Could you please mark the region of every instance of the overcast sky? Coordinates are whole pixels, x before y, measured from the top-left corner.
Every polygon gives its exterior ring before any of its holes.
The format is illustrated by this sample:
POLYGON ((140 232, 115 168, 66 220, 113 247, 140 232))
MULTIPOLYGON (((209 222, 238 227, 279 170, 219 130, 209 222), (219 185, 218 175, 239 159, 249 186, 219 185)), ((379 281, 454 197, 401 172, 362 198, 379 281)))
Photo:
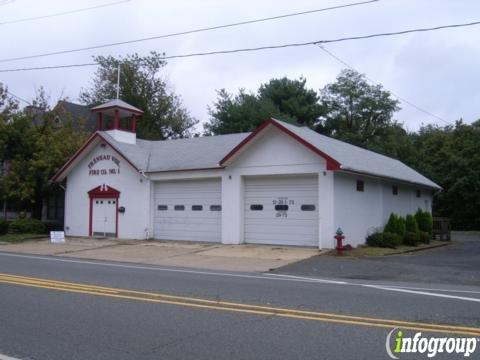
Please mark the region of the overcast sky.
MULTIPOLYGON (((92 62, 92 55, 123 55, 136 52, 142 55, 154 50, 169 55, 320 40, 480 20, 480 2, 475 0, 381 0, 376 3, 219 30, 88 51, 27 60, 0 62, 0 69, 92 62)), ((116 5, 68 15, 12 24, 0 24, 2 33, 0 59, 78 48, 254 19, 356 2, 361 0, 290 1, 286 0, 235 0, 170 1, 133 0, 116 5)), ((326 48, 352 66, 397 95, 449 122, 462 118, 469 123, 479 118, 480 90, 480 25, 432 32, 329 44, 326 48)), ((308 86, 316 90, 333 81, 344 66, 314 45, 305 47, 169 60, 163 71, 174 91, 181 96, 190 113, 202 122, 208 120, 207 108, 216 98, 216 90, 222 88, 236 93, 240 87, 255 91, 260 84, 277 77, 306 78, 308 86)), ((54 103, 62 96, 77 101, 80 90, 89 86, 95 67, 8 73, 0 73, 0 81, 8 86, 10 91, 28 101, 35 97, 35 89, 43 85, 54 103)), ((55 13, 115 2, 111 0, 94 1, 0 0, 0 22, 55 13)), ((434 123, 445 125, 442 121, 427 115, 402 102, 402 110, 395 116, 411 130, 416 130, 422 124, 434 123)))

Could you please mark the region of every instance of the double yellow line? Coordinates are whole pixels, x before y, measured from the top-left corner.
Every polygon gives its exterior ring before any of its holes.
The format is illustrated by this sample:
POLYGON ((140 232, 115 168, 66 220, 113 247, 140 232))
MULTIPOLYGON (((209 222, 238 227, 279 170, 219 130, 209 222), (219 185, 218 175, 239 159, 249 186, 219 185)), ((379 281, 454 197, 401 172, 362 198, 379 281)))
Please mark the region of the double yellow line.
POLYGON ((246 304, 170 295, 159 293, 146 292, 76 283, 13 275, 0 273, 0 283, 2 283, 61 291, 141 301, 215 310, 235 312, 258 315, 275 316, 287 318, 353 325, 386 328, 391 329, 397 327, 406 330, 474 336, 480 337, 480 328, 466 327, 451 325, 444 325, 394 320, 327 313, 322 312, 306 311, 284 308, 246 304))

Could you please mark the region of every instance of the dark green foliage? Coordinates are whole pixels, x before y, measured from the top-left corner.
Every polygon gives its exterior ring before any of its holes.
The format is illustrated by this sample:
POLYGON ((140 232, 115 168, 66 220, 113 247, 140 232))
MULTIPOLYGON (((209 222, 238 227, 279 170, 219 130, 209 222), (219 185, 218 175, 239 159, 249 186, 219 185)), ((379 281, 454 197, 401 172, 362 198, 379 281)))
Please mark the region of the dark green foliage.
POLYGON ((30 117, 19 114, 11 118, 9 122, 0 123, 0 159, 7 161, 9 170, 6 174, 0 177, 0 195, 10 203, 21 203, 24 210, 29 210, 34 218, 41 218, 43 199, 60 189, 49 181, 52 176, 81 145, 87 137, 87 133, 73 127, 72 123, 65 123, 61 126, 55 125, 53 113, 46 108, 43 117, 43 123, 35 126, 30 117))
POLYGON ((477 122, 470 126, 458 120, 454 126, 441 127, 432 125, 422 127, 417 134, 410 134, 417 153, 415 158, 404 160, 408 164, 443 187, 442 191, 434 193, 433 212, 435 216, 452 218, 452 228, 460 230, 480 230, 480 178, 480 127, 477 122))
POLYGON ((406 232, 403 238, 403 244, 409 246, 416 246, 419 241, 419 233, 417 232, 406 232))
POLYGON ((141 139, 160 140, 171 138, 187 137, 191 135, 192 128, 198 121, 191 117, 188 111, 183 105, 181 98, 169 89, 169 85, 160 75, 161 70, 166 66, 166 62, 162 59, 164 55, 152 51, 149 55, 141 57, 135 54, 117 58, 110 56, 96 56, 94 59, 99 65, 94 77, 91 88, 83 91, 80 95, 80 100, 90 106, 97 105, 116 98, 116 90, 118 65, 121 64, 120 89, 120 99, 144 111, 138 123, 137 132, 141 139))
POLYGON ((385 246, 383 247, 396 248, 398 245, 399 247, 402 243, 402 237, 397 234, 388 232, 384 232, 383 235, 383 242, 385 246))
POLYGON ((393 233, 387 232, 376 232, 366 237, 366 244, 371 247, 395 248, 402 244, 402 238, 398 235, 393 233))
POLYGON ((406 231, 406 227, 404 218, 396 214, 392 213, 391 214, 387 223, 384 228, 384 232, 387 232, 396 234, 402 237, 404 236, 406 231))
POLYGON ((323 111, 319 99, 318 95, 314 90, 306 88, 306 79, 302 77, 292 80, 284 77, 280 79, 272 79, 267 83, 261 85, 258 91, 258 95, 259 99, 270 100, 282 115, 284 113, 288 117, 294 119, 298 124, 312 126, 316 124, 323 111))
POLYGON ((306 88, 306 79, 291 80, 285 77, 280 79, 272 79, 268 83, 262 84, 256 93, 252 92, 248 93, 242 88, 237 95, 233 95, 222 89, 217 92, 218 98, 211 108, 209 106, 210 119, 208 123, 204 125, 206 135, 214 135, 252 131, 267 119, 274 118, 297 124, 315 126, 322 111, 321 106, 318 102, 318 95, 314 90, 306 88))
POLYGON ((429 233, 421 231, 419 234, 419 241, 423 243, 428 244, 430 243, 432 237, 429 233))
POLYGON ((371 247, 383 247, 383 233, 381 232, 376 232, 367 236, 366 240, 366 244, 371 247))
POLYGON ((15 219, 10 224, 10 230, 15 233, 23 233, 40 234, 45 233, 45 225, 40 220, 34 219, 15 219))
POLYGON ((416 213, 415 214, 415 219, 418 225, 418 227, 419 231, 427 233, 431 235, 432 235, 433 225, 433 219, 431 214, 427 211, 423 211, 422 209, 418 209, 416 213))
POLYGON ((320 103, 323 109, 321 123, 317 126, 317 130, 325 134, 365 148, 381 145, 392 131, 404 131, 399 124, 393 120, 393 114, 399 110, 399 101, 392 98, 390 93, 380 85, 370 85, 364 75, 350 69, 346 69, 339 74, 334 83, 326 85, 320 92, 320 103))
POLYGON ((272 117, 278 117, 283 120, 288 118, 277 109, 271 100, 267 99, 259 99, 255 94, 247 93, 243 90, 240 90, 239 94, 234 96, 223 89, 217 92, 218 96, 218 101, 214 103, 213 107, 209 107, 210 119, 209 123, 204 125, 206 135, 217 135, 244 132, 250 132, 254 130, 264 121, 272 117))
POLYGON ((0 219, 0 235, 3 235, 8 233, 9 228, 9 224, 6 220, 2 219, 0 219))
POLYGON ((419 230, 415 217, 412 215, 410 214, 406 216, 405 226, 407 234, 409 232, 418 233, 419 231, 419 230))

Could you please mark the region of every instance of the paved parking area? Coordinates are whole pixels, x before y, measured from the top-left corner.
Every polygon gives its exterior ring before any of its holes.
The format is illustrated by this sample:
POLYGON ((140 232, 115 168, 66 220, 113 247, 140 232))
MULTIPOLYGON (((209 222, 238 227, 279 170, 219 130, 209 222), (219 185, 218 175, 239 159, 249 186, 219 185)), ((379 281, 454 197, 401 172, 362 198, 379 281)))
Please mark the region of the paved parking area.
POLYGON ((343 258, 332 256, 317 256, 276 269, 275 272, 293 275, 340 278, 347 279, 417 282, 473 285, 480 286, 480 232, 452 232, 452 245, 407 254, 379 257, 366 257, 361 259, 348 257, 343 258))
POLYGON ((319 254, 319 250, 311 248, 256 245, 230 245, 173 241, 140 241, 136 240, 126 241, 107 239, 102 240, 82 238, 67 238, 65 244, 51 244, 48 240, 32 241, 16 244, 0 245, 0 251, 44 255, 51 255, 76 258, 130 262, 144 264, 231 271, 264 272, 298 261, 306 259, 319 254))

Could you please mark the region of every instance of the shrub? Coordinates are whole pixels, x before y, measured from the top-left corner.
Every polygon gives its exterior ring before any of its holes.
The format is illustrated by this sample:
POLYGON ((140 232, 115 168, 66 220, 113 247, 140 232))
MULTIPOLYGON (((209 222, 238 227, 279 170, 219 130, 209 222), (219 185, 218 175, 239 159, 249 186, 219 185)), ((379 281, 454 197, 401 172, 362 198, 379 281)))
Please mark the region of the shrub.
POLYGON ((396 248, 396 247, 401 245, 402 243, 402 237, 399 235, 394 233, 384 232, 383 235, 383 242, 385 245, 384 247, 396 248))
POLYGON ((406 232, 405 236, 403 237, 403 241, 404 245, 411 246, 416 246, 419 240, 419 233, 415 232, 406 232))
POLYGON ((419 229, 416 221, 414 216, 409 214, 409 215, 406 216, 405 224, 407 234, 409 232, 418 233, 419 231, 419 229))
POLYGON ((6 235, 9 229, 9 224, 6 220, 0 219, 0 235, 6 235))
POLYGON ((423 210, 419 208, 415 214, 415 218, 417 222, 419 230, 423 232, 425 232, 431 235, 432 235, 433 225, 433 218, 431 214, 427 211, 423 211, 423 210))
POLYGON ((29 233, 38 234, 45 233, 45 225, 40 220, 34 219, 15 219, 17 220, 13 220, 10 224, 10 229, 12 232, 19 233, 29 233))
POLYGON ((402 217, 397 215, 393 213, 391 213, 387 223, 384 228, 384 232, 393 233, 398 235, 402 238, 404 236, 406 231, 405 226, 405 221, 402 217))
POLYGON ((366 244, 371 247, 394 248, 401 245, 402 240, 400 236, 396 234, 387 232, 381 233, 383 232, 375 232, 367 237, 366 244))
POLYGON ((375 233, 368 235, 366 239, 366 244, 371 247, 382 247, 383 241, 383 233, 379 232, 375 232, 375 233))
POLYGON ((429 233, 421 231, 419 234, 419 241, 426 244, 429 244, 431 239, 431 235, 429 233))

